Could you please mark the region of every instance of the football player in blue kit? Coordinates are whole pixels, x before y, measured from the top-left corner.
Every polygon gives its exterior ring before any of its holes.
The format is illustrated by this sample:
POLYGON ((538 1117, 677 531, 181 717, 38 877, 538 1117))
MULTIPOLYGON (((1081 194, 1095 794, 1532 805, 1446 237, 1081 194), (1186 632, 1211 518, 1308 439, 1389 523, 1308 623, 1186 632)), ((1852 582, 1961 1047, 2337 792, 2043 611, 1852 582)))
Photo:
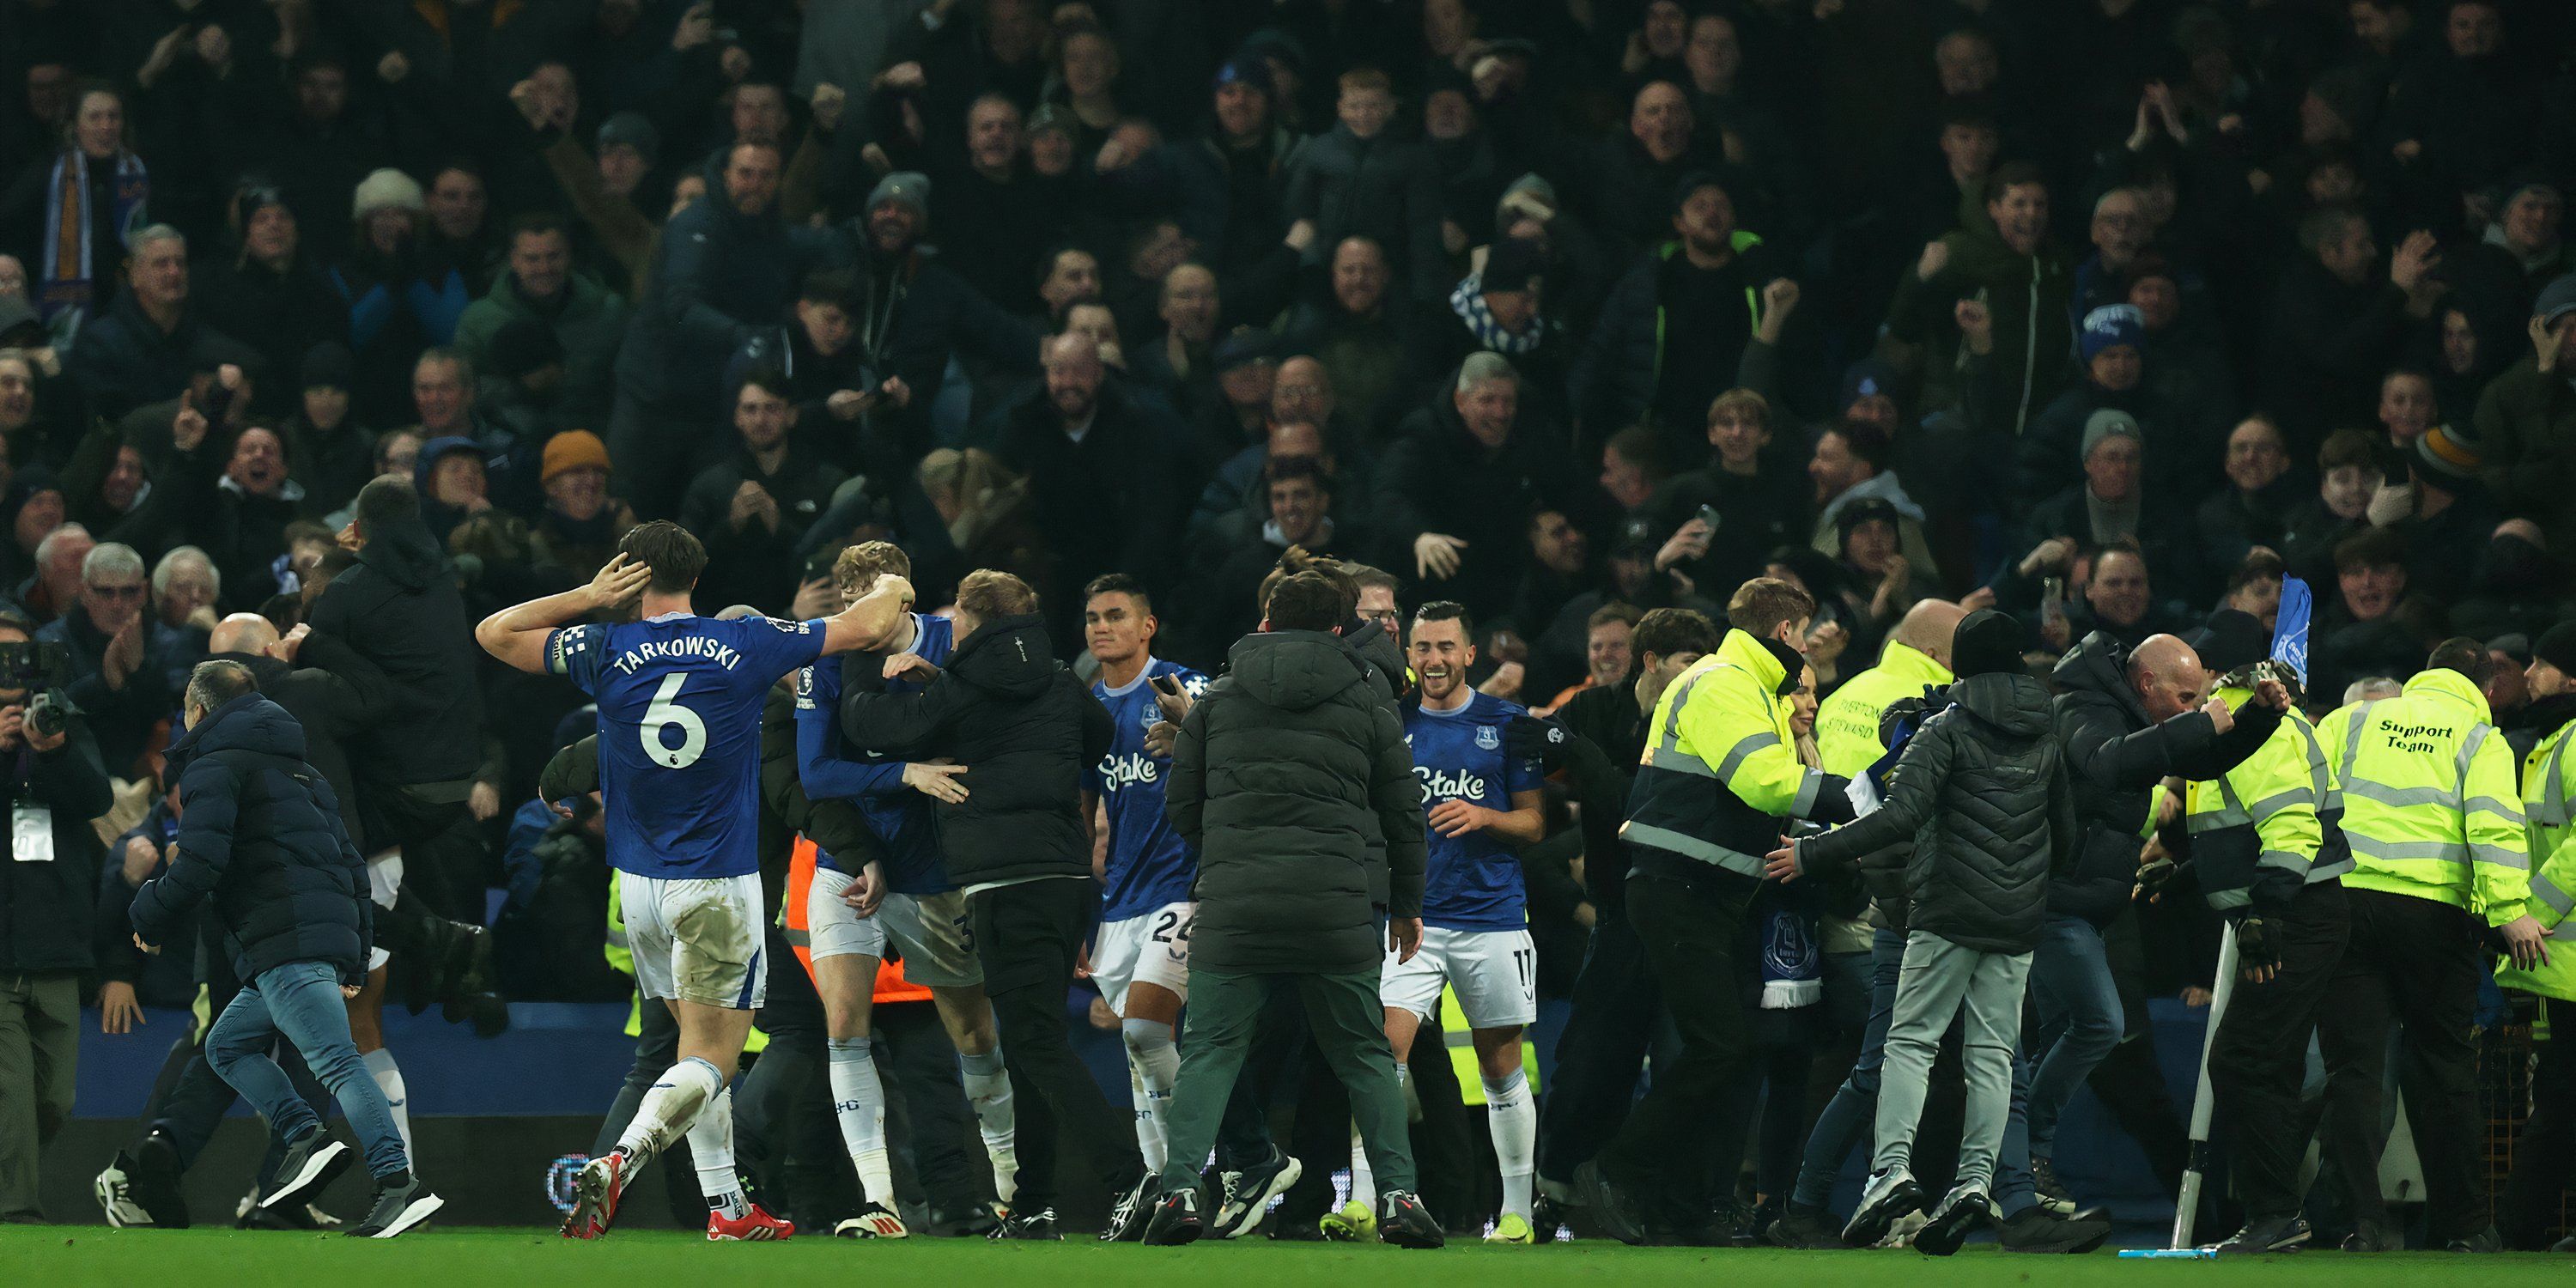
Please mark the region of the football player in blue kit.
POLYGON ((1122 1025, 1140 1150, 1150 1176, 1164 1169, 1167 1113, 1180 1062, 1174 1028, 1187 995, 1187 963, 1196 857, 1164 817, 1165 780, 1170 768, 1169 748, 1149 749, 1146 735, 1160 722, 1177 724, 1208 680, 1197 672, 1150 655, 1158 625, 1142 583, 1122 573, 1097 577, 1085 589, 1085 642, 1102 669, 1091 690, 1112 716, 1110 751, 1086 777, 1085 788, 1107 815, 1108 841, 1099 922, 1089 954, 1090 975, 1122 1025))
POLYGON ((707 559, 702 543, 675 523, 656 521, 633 528, 619 543, 619 554, 586 586, 518 605, 485 618, 475 633, 484 650, 517 670, 568 676, 596 700, 602 807, 637 978, 644 995, 668 1004, 679 1024, 678 1059, 650 1091, 614 1151, 585 1165, 575 1182, 576 1205, 562 1228, 568 1238, 604 1236, 633 1177, 678 1135, 686 1135, 710 1209, 709 1240, 783 1240, 794 1228, 745 1200, 732 1158, 731 1080, 765 991, 764 910, 756 856, 761 710, 767 691, 787 674, 830 654, 882 647, 906 619, 913 591, 903 578, 882 578, 873 593, 830 618, 797 623, 756 616, 727 621, 694 616, 690 596, 707 559), (640 620, 584 621, 624 609, 640 597, 640 620))
POLYGON ((1537 1112, 1523 1071, 1522 1032, 1536 1017, 1534 944, 1527 929, 1524 882, 1515 849, 1542 840, 1541 768, 1533 757, 1512 754, 1507 730, 1525 708, 1471 689, 1466 676, 1476 657, 1468 611, 1455 602, 1437 601, 1419 607, 1412 622, 1407 658, 1418 679, 1419 701, 1403 717, 1421 787, 1429 834, 1421 950, 1407 962, 1390 953, 1380 982, 1387 1034, 1401 1068, 1423 1019, 1438 1011, 1444 983, 1454 990, 1473 1036, 1504 1193, 1503 1210, 1488 1242, 1524 1245, 1535 1241, 1532 1212, 1537 1112))
MULTIPOLYGON (((1015 1113, 982 968, 974 953, 964 896, 948 877, 933 829, 931 802, 964 800, 963 766, 896 760, 851 748, 840 729, 841 666, 827 661, 800 672, 796 710, 799 780, 810 798, 853 800, 883 845, 884 862, 853 872, 819 849, 807 909, 815 982, 826 1012, 830 1078, 835 1114, 865 1191, 859 1211, 836 1226, 835 1234, 864 1238, 906 1237, 908 1232, 897 1212, 885 1128, 885 1094, 874 1059, 871 1029, 875 979, 889 939, 899 949, 907 981, 926 987, 960 1058, 963 1084, 993 1168, 997 1196, 1008 1205, 1016 1191, 1015 1113)), ((908 578, 909 557, 891 542, 871 541, 843 550, 832 573, 845 603, 864 599, 885 577, 908 578)), ((914 654, 937 666, 946 663, 954 647, 946 618, 910 612, 897 624, 883 651, 914 654)), ((909 693, 920 685, 893 680, 888 690, 909 693)), ((876 666, 871 654, 856 664, 876 666)))

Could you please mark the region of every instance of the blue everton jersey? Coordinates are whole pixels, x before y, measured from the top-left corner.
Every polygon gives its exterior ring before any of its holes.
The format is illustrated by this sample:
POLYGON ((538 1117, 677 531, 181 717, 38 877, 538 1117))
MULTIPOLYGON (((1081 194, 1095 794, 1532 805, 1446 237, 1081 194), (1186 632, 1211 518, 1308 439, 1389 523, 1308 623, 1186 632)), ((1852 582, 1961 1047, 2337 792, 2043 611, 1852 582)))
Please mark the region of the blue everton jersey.
POLYGON ((815 661, 824 645, 824 624, 753 617, 727 621, 676 613, 633 623, 583 625, 554 631, 547 643, 548 669, 571 678, 596 700, 600 774, 610 863, 619 870, 661 879, 733 877, 757 872, 758 782, 762 712, 767 690, 783 676, 815 661))
MULTIPOLYGON (((1539 788, 1544 775, 1534 757, 1507 755, 1507 725, 1525 708, 1478 692, 1465 706, 1445 712, 1413 706, 1405 711, 1405 726, 1426 813, 1440 801, 1458 799, 1498 811, 1510 811, 1512 792, 1539 788)), ((1427 926, 1465 930, 1514 930, 1526 925, 1524 881, 1517 856, 1487 830, 1451 839, 1429 831, 1423 919, 1427 926)))
MULTIPOLYGON (((796 705, 800 782, 810 798, 851 800, 856 805, 887 852, 885 878, 892 892, 917 895, 941 893, 957 888, 947 878, 937 842, 931 801, 902 783, 903 761, 851 748, 840 729, 841 665, 881 666, 876 656, 858 654, 808 667, 799 677, 796 705)), ((932 664, 944 666, 953 652, 953 631, 948 618, 914 614, 915 638, 911 651, 932 664)), ((887 692, 911 692, 923 687, 910 680, 887 681, 887 692)), ((833 854, 817 849, 818 865, 845 871, 833 854)))
POLYGON ((1109 752, 1086 776, 1086 788, 1102 796, 1110 830, 1101 919, 1108 923, 1145 915, 1169 904, 1189 901, 1197 857, 1165 820, 1164 807, 1169 758, 1148 754, 1144 745, 1146 732, 1162 718, 1149 680, 1173 675, 1195 700, 1209 682, 1204 675, 1173 663, 1150 658, 1145 669, 1131 684, 1115 690, 1096 680, 1091 690, 1112 716, 1112 738, 1109 752))

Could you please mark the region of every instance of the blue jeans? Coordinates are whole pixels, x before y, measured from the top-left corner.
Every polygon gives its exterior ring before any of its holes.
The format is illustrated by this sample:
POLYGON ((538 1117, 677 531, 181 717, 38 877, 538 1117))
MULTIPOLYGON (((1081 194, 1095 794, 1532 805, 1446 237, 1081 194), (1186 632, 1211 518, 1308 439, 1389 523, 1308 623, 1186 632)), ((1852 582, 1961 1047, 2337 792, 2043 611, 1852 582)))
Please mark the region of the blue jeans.
POLYGON ((2053 1159, 2054 1132, 2066 1105, 2094 1068, 2118 1043, 2124 1032, 2123 1009, 2099 930, 2082 918, 2050 916, 2035 954, 2029 983, 2040 1021, 2039 1039, 2031 1047, 2036 1065, 2030 1079, 2028 1117, 2031 1155, 2036 1159, 2053 1159))
POLYGON ((257 1108, 280 1139, 292 1141, 322 1123, 268 1053, 276 1038, 283 1034, 337 1101, 359 1138, 371 1175, 381 1180, 409 1169, 402 1141, 383 1096, 356 1049, 350 1033, 337 969, 324 961, 295 961, 271 968, 245 984, 215 1022, 206 1040, 207 1058, 217 1074, 257 1108))

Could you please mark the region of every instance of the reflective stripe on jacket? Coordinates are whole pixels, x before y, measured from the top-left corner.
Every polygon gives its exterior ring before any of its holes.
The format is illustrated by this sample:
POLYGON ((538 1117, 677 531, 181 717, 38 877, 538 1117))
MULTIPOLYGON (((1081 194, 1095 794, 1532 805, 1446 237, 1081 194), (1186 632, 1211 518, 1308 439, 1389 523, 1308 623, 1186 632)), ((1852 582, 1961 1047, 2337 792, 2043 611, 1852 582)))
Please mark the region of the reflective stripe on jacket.
MULTIPOLYGON (((2186 815, 2194 868, 2209 904, 2222 912, 2256 905, 2268 912, 2284 911, 2302 885, 2337 879, 2354 868, 2340 825, 2342 810, 2330 761, 2313 726, 2294 707, 2257 751, 2219 779, 2190 783, 2186 815)), ((2223 689, 2217 694, 2235 710, 2252 702, 2249 689, 2223 689)))
POLYGON ((2421 898, 2468 909, 2498 927, 2521 916, 2530 893, 2528 848, 2510 749, 2490 723, 2490 708, 2477 686, 2455 671, 2430 669, 2408 681, 2400 697, 2354 704, 2331 713, 2317 731, 2335 771, 2345 811, 2342 826, 2356 865, 2345 885, 2421 898))

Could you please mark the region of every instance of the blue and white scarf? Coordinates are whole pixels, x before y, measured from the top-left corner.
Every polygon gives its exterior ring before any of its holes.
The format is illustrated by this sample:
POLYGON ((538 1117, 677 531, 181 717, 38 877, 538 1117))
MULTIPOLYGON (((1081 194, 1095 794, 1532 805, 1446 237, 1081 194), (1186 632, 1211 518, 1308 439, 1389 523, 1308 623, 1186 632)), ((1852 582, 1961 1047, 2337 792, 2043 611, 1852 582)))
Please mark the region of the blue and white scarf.
MULTIPOLYGON (((58 155, 49 177, 39 309, 48 323, 67 310, 87 310, 94 301, 97 249, 92 245, 93 221, 89 207, 89 157, 75 146, 58 155)), ((142 160, 129 152, 119 151, 113 187, 114 219, 121 246, 145 225, 149 180, 142 160)))
POLYGON ((1484 299, 1481 270, 1467 275, 1453 292, 1450 301, 1452 308, 1485 349, 1505 355, 1524 355, 1538 348, 1546 333, 1545 317, 1533 317, 1527 330, 1517 335, 1506 330, 1494 319, 1484 299))

